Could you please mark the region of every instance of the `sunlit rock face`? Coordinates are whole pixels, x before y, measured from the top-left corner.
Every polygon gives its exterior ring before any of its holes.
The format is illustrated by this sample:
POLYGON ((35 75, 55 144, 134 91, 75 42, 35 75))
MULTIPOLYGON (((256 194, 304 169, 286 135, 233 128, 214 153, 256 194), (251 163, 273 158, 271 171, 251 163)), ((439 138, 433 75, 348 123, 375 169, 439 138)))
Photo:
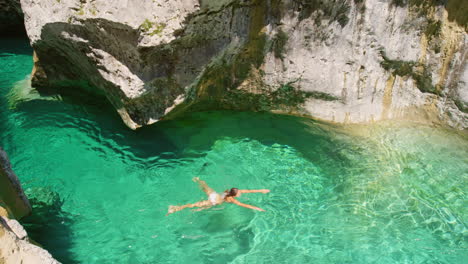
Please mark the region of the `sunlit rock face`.
POLYGON ((30 243, 26 235, 26 233, 19 223, 15 220, 0 217, 0 263, 30 263, 53 264, 58 264, 59 262, 54 259, 47 251, 34 244, 30 243))
POLYGON ((466 66, 467 48, 467 11, 463 1, 397 1, 331 0, 327 1, 301 0, 198 1, 192 0, 157 1, 149 0, 134 1, 78 0, 21 0, 27 31, 36 56, 33 74, 33 85, 39 88, 57 88, 64 93, 82 93, 86 91, 110 100, 128 127, 135 128, 188 111, 212 109, 257 110, 302 115, 330 121, 348 123, 364 123, 387 119, 401 118, 427 122, 445 123, 458 128, 468 127, 467 115, 468 71, 466 66))
POLYGON ((24 29, 23 14, 21 10, 20 1, 18 0, 0 0, 0 34, 4 35, 5 34, 24 34, 24 29))

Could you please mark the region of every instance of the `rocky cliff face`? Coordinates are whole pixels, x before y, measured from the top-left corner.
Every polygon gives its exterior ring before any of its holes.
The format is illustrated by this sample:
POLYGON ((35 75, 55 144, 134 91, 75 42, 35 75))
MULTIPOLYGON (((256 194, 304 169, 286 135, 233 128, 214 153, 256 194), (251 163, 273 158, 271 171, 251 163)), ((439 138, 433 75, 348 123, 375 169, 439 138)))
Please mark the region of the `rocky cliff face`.
POLYGON ((5 152, 0 148, 0 206, 4 207, 14 218, 19 219, 31 213, 31 206, 22 189, 19 181, 12 169, 8 158, 5 152))
POLYGON ((59 263, 45 250, 35 245, 31 244, 27 237, 26 233, 22 227, 17 221, 6 218, 0 216, 0 263, 26 263, 49 264, 55 264, 59 263))
POLYGON ((374 1, 356 0, 230 0, 208 1, 183 0, 163 1, 144 0, 138 1, 118 0, 110 2, 105 0, 21 0, 27 31, 35 52, 35 68, 33 72, 33 84, 37 87, 55 87, 65 92, 86 90, 105 97, 112 103, 128 126, 134 128, 165 118, 170 118, 186 111, 210 109, 262 110, 308 116, 330 121, 348 123, 367 122, 395 118, 406 118, 422 121, 444 123, 460 128, 467 128, 468 70, 466 65, 468 44, 467 29, 467 6, 462 1, 379 0, 374 1))

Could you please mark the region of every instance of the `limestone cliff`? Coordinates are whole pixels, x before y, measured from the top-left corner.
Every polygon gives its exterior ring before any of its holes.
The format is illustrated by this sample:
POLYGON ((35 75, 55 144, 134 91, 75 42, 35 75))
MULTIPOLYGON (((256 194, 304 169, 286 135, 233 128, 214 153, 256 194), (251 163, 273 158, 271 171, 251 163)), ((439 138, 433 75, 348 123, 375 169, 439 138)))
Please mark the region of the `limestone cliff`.
POLYGON ((28 35, 35 52, 35 68, 33 72, 33 85, 39 88, 54 87, 63 92, 75 91, 79 88, 104 96, 112 103, 128 126, 134 128, 165 118, 170 118, 186 111, 210 109, 262 110, 308 116, 335 122, 369 122, 393 118, 406 118, 422 121, 444 123, 460 128, 467 128, 468 72, 466 65, 468 45, 467 30, 467 5, 461 0, 374 0, 211 0, 142 0, 138 1, 120 0, 21 0, 28 35))
POLYGON ((8 158, 5 152, 0 148, 0 205, 7 209, 14 218, 19 219, 31 213, 31 206, 22 189, 19 181, 12 169, 8 158))
POLYGON ((20 224, 15 220, 8 219, 0 216, 0 263, 4 263, 47 264, 54 264, 59 263, 45 250, 33 244, 31 244, 27 238, 26 233, 20 224))

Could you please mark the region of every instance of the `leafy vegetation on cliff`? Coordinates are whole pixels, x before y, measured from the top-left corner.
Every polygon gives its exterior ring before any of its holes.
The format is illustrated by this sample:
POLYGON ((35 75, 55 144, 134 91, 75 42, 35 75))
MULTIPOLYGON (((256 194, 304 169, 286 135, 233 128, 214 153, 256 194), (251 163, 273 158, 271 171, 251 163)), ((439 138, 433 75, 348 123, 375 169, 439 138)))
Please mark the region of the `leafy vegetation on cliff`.
POLYGON ((288 36, 285 32, 280 29, 279 30, 277 34, 276 34, 272 40, 272 47, 274 54, 275 57, 280 59, 284 59, 285 46, 286 46, 288 40, 288 36))
POLYGON ((272 91, 266 87, 262 87, 259 93, 251 93, 247 91, 237 89, 228 92, 222 99, 222 104, 229 109, 248 109, 258 111, 283 110, 300 110, 301 106, 305 103, 307 98, 313 98, 326 101, 335 101, 340 99, 327 93, 315 91, 311 92, 302 91, 291 84, 293 83, 282 84, 278 89, 272 91))
POLYGON ((466 1, 467 0, 406 0, 392 0, 391 4, 395 6, 401 7, 405 7, 407 6, 413 10, 418 12, 422 16, 427 16, 432 8, 439 6, 444 6, 448 13, 448 20, 456 22, 467 30, 468 28, 468 5, 466 1))
POLYGON ((388 58, 382 50, 381 55, 383 59, 381 66, 386 70, 390 72, 395 75, 403 77, 411 77, 416 83, 417 88, 422 92, 426 92, 435 94, 440 95, 442 88, 432 85, 432 79, 431 74, 427 67, 423 64, 414 61, 410 61, 394 60, 388 58))
POLYGON ((348 23, 349 19, 348 14, 351 8, 350 3, 346 0, 330 0, 326 1, 320 0, 294 0, 297 6, 297 10, 299 13, 299 20, 303 20, 310 17, 315 16, 315 23, 319 25, 321 24, 322 20, 326 19, 331 23, 336 21, 343 27, 348 23))
POLYGON ((166 26, 166 24, 164 23, 159 23, 153 22, 147 19, 145 19, 139 28, 142 32, 149 32, 149 35, 153 36, 154 35, 160 35, 166 26))
POLYGON ((424 33, 426 33, 425 34, 429 41, 432 40, 432 39, 440 36, 442 23, 439 21, 429 20, 428 23, 428 25, 424 33))
POLYGON ((468 104, 465 103, 460 100, 456 99, 455 98, 454 102, 458 109, 463 112, 466 113, 468 113, 468 104))

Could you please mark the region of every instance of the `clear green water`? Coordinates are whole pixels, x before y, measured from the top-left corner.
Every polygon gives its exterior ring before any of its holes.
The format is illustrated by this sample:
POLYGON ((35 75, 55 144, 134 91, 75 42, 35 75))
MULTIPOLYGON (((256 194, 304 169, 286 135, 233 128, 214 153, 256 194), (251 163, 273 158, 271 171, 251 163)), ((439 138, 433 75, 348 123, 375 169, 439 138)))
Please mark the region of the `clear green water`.
POLYGON ((84 106, 61 98, 39 98, 32 96, 26 101, 19 87, 28 85, 22 82, 31 69, 31 51, 24 42, 16 40, 0 40, 0 144, 9 154, 14 168, 30 197, 45 196, 54 190, 62 201, 46 206, 24 221, 30 235, 64 263, 278 263, 463 263, 468 259, 467 218, 468 141, 466 137, 439 128, 391 123, 345 130, 298 118, 258 113, 210 112, 193 114, 179 120, 160 123, 137 131, 127 130, 111 107, 88 100, 84 106), (190 179, 198 175, 219 192, 230 187, 271 189, 271 193, 243 195, 239 200, 264 208, 267 212, 256 212, 230 204, 199 212, 187 210, 165 217, 168 205, 188 203, 203 199, 204 195, 190 179))

